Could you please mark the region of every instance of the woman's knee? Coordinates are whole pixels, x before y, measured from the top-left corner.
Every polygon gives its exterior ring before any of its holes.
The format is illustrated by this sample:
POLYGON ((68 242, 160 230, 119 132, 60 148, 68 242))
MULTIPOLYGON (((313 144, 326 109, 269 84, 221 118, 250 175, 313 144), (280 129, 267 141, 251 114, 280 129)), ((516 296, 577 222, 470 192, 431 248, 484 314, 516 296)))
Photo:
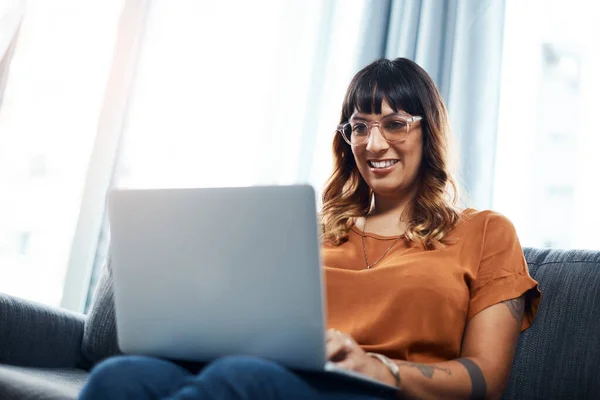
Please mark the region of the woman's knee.
POLYGON ((279 364, 269 360, 251 356, 227 356, 214 361, 205 367, 201 374, 201 377, 223 383, 230 383, 238 386, 263 384, 279 380, 283 377, 293 374, 279 364))
POLYGON ((229 356, 223 357, 214 361, 207 366, 203 372, 213 375, 222 375, 227 377, 236 376, 245 376, 249 375, 258 376, 266 376, 271 377, 274 375, 285 373, 289 373, 284 367, 277 363, 269 360, 256 357, 239 355, 240 356, 229 356))
POLYGON ((311 398, 315 398, 315 394, 310 386, 305 383, 298 375, 275 362, 260 358, 248 356, 229 356, 217 360, 208 365, 196 378, 196 386, 201 387, 216 398, 257 399, 278 399, 283 398, 291 400, 311 398))
POLYGON ((96 379, 105 382, 114 382, 131 380, 131 378, 140 373, 146 364, 150 364, 154 361, 151 357, 137 356, 116 356, 107 359, 101 362, 93 368, 90 374, 89 380, 92 381, 96 379))
POLYGON ((84 387, 81 398, 87 398, 91 399, 100 398, 106 392, 122 394, 124 399, 126 394, 133 394, 140 390, 147 390, 148 385, 154 391, 160 392, 170 390, 172 384, 185 376, 186 372, 180 366, 155 358, 142 356, 128 355, 112 357, 103 361, 93 368, 84 387))

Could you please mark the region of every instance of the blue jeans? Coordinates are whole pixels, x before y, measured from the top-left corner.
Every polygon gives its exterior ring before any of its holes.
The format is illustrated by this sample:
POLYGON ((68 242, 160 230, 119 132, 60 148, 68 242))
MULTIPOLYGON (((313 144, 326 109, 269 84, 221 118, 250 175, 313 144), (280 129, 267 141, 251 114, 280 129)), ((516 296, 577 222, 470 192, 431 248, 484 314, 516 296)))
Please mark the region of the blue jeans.
POLYGON ((165 360, 141 356, 119 356, 105 360, 93 369, 80 396, 81 400, 106 399, 116 400, 143 399, 172 399, 225 400, 229 399, 244 400, 258 399, 265 400, 285 399, 290 400, 302 399, 329 400, 379 400, 396 398, 393 392, 382 390, 356 380, 319 373, 299 373, 293 372, 276 363, 255 357, 243 356, 232 356, 219 359, 207 365, 196 374, 181 366, 165 360))

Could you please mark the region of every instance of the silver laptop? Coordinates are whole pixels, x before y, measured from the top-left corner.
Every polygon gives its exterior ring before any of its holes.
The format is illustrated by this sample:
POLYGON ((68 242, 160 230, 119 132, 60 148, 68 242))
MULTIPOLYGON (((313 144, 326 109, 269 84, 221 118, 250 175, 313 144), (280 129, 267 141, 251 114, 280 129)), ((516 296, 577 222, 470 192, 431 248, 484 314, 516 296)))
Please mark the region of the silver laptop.
POLYGON ((352 376, 387 388, 391 387, 362 375, 335 368, 334 364, 326 363, 324 290, 319 251, 319 239, 314 190, 309 185, 234 188, 114 190, 109 193, 108 200, 117 330, 119 346, 124 353, 143 354, 172 359, 206 362, 228 355, 252 355, 274 360, 291 369, 310 371, 328 371, 352 376))

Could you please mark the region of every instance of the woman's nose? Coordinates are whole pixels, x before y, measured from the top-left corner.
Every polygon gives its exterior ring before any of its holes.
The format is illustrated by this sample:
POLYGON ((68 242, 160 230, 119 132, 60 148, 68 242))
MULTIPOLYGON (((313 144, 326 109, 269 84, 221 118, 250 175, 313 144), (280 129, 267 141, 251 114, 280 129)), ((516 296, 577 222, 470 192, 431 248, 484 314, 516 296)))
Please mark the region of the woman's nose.
POLYGON ((389 148, 389 144, 383 136, 378 126, 372 126, 370 133, 370 136, 367 143, 367 150, 373 153, 378 153, 389 148))

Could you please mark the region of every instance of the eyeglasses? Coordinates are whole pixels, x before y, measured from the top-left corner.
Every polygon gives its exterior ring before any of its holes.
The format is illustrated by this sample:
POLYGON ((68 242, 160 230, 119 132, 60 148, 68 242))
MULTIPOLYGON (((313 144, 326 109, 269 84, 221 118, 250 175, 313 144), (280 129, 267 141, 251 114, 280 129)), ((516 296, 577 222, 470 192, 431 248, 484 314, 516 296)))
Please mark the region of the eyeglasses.
POLYGON ((390 143, 400 142, 406 139, 412 124, 423 119, 421 116, 411 116, 409 117, 397 115, 391 115, 380 120, 371 122, 353 121, 342 124, 337 127, 337 131, 341 133, 345 141, 352 146, 357 146, 366 144, 369 140, 372 127, 377 126, 385 140, 390 143))

